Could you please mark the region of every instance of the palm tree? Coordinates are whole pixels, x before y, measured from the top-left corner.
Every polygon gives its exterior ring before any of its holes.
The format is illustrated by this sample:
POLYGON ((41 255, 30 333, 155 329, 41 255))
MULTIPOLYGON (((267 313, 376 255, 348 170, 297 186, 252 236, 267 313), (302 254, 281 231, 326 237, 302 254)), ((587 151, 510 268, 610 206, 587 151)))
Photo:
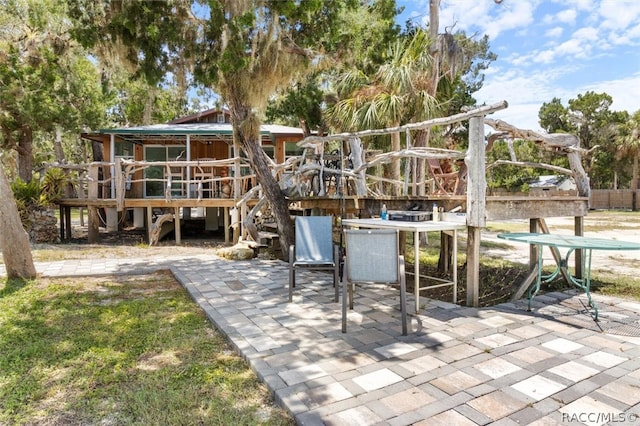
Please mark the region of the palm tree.
POLYGON ((617 135, 615 139, 617 146, 617 154, 618 158, 633 157, 632 178, 630 183, 630 187, 633 191, 633 208, 635 211, 636 203, 636 192, 638 188, 638 180, 639 170, 638 170, 640 155, 640 110, 638 110, 625 122, 619 125, 617 130, 617 135))
MULTIPOLYGON (((436 92, 426 83, 431 72, 432 58, 429 52, 429 37, 424 31, 418 30, 409 38, 398 39, 389 49, 387 62, 383 65, 371 76, 366 76, 360 70, 348 71, 340 76, 337 92, 346 96, 327 111, 332 122, 351 131, 381 127, 397 127, 419 111, 421 115, 430 114, 437 108, 436 98, 430 93, 436 92)), ((390 179, 400 181, 400 159, 393 159, 390 170, 390 179)), ((400 133, 392 133, 391 138, 391 151, 401 150, 400 133)), ((397 196, 400 187, 394 186, 392 193, 397 196)))

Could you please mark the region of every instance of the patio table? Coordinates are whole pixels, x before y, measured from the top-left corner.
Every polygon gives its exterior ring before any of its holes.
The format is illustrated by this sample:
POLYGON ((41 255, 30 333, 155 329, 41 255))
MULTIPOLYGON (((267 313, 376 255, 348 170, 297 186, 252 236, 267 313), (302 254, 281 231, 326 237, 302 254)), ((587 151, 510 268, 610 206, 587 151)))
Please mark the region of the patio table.
POLYGON ((562 269, 566 270, 566 276, 574 286, 585 291, 590 306, 594 309, 596 322, 598 318, 598 310, 590 295, 590 286, 591 282, 590 273, 593 250, 640 250, 640 243, 582 236, 578 236, 537 233, 498 233, 498 238, 537 246, 538 253, 537 261, 537 276, 535 284, 530 287, 528 294, 528 310, 531 311, 531 300, 539 292, 541 283, 546 283, 556 278, 562 269), (545 246, 568 249, 567 254, 556 263, 556 268, 551 274, 543 274, 543 268, 542 249, 545 246), (571 273, 568 267, 568 261, 572 253, 578 249, 583 250, 582 265, 583 277, 577 277, 571 273))
POLYGON ((457 222, 437 221, 420 221, 416 222, 392 220, 384 220, 377 218, 369 219, 342 219, 342 226, 357 228, 363 228, 396 229, 400 231, 412 232, 414 235, 414 289, 416 314, 419 312, 419 292, 422 290, 452 285, 453 289, 453 304, 457 303, 457 231, 466 229, 466 224, 457 222), (453 240, 452 255, 452 276, 451 280, 447 280, 436 277, 424 276, 424 277, 438 282, 440 283, 420 288, 419 247, 419 241, 420 233, 439 231, 451 235, 453 240))

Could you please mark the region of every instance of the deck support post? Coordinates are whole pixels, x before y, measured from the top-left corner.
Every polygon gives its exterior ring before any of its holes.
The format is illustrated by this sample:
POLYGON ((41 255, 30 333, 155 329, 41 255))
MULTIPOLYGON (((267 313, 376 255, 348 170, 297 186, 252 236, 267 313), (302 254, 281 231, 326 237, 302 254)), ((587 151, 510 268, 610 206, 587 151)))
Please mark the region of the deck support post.
POLYGON ((72 236, 71 215, 71 207, 61 206, 60 209, 60 219, 61 227, 60 225, 61 235, 61 240, 66 241, 70 240, 72 236))
POLYGON ((61 205, 59 207, 60 231, 60 240, 63 241, 65 240, 65 226, 64 215, 65 207, 61 205))
MULTIPOLYGON (((529 271, 537 270, 538 265, 538 257, 539 255, 537 246, 534 243, 529 246, 529 271)), ((540 231, 539 222, 537 218, 529 218, 529 232, 534 233, 539 233, 540 231)))
POLYGON ((153 223, 153 209, 150 205, 146 207, 147 219, 146 224, 147 238, 147 242, 150 243, 151 241, 151 234, 153 223))
POLYGON ((180 207, 175 207, 174 210, 174 223, 175 243, 177 244, 181 244, 181 232, 180 207))
POLYGON ((484 115, 470 117, 469 122, 469 147, 465 156, 465 163, 468 169, 467 216, 468 235, 467 258, 467 306, 477 307, 479 303, 479 289, 480 279, 479 275, 480 253, 481 229, 486 226, 486 194, 487 188, 485 164, 486 160, 484 130, 484 115))
POLYGON ((230 234, 229 230, 230 226, 230 215, 229 208, 227 207, 223 207, 224 223, 224 229, 225 243, 229 243, 230 239, 230 234))
POLYGON ((99 225, 100 221, 98 213, 98 208, 94 206, 88 206, 88 244, 94 244, 98 243, 99 239, 99 225))
POLYGON ((475 307, 479 306, 479 289, 480 281, 479 277, 481 230, 479 227, 467 226, 467 290, 466 305, 470 307, 475 307))

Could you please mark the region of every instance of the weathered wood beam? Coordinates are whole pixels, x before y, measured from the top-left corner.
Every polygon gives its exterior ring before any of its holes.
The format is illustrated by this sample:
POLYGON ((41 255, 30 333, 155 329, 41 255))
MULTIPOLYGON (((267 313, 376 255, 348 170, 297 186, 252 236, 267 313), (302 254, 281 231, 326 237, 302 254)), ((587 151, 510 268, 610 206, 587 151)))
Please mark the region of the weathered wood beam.
POLYGON ((487 220, 492 221, 518 219, 524 219, 544 217, 568 217, 585 216, 588 212, 588 200, 583 197, 514 197, 490 196, 486 198, 486 214, 487 220))
POLYGON ((296 144, 301 147, 313 146, 315 144, 321 144, 336 140, 346 140, 350 138, 359 138, 371 136, 375 136, 414 130, 426 129, 437 126, 452 124, 464 121, 474 117, 483 116, 509 107, 507 101, 502 101, 491 105, 483 106, 450 116, 446 117, 432 119, 421 122, 381 129, 368 130, 356 132, 347 132, 324 136, 309 136, 296 144))
POLYGON ((479 290, 480 282, 479 277, 481 230, 481 228, 471 226, 467 226, 467 285, 466 306, 473 307, 479 306, 479 290))
POLYGON ((486 227, 486 190, 487 186, 485 170, 484 116, 472 116, 469 121, 469 146, 465 158, 465 163, 468 168, 467 193, 467 217, 468 233, 467 256, 467 306, 479 306, 479 294, 480 276, 479 272, 480 256, 481 228, 486 227))
POLYGON ((505 160, 498 160, 490 164, 485 168, 488 170, 495 167, 499 165, 513 165, 523 167, 528 167, 545 169, 558 172, 563 174, 570 175, 574 174, 572 170, 561 167, 543 163, 526 162, 505 160))

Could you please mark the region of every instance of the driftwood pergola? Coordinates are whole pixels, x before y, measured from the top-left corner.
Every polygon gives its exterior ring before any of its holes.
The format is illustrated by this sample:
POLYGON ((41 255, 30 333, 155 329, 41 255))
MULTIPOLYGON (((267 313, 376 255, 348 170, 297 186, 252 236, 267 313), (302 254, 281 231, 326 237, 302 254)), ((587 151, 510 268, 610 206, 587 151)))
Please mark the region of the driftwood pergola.
POLYGON ((582 155, 590 152, 580 147, 580 140, 576 135, 559 133, 549 134, 544 134, 530 130, 520 129, 506 122, 499 120, 485 119, 485 124, 493 128, 498 132, 489 136, 489 150, 493 141, 500 139, 506 139, 511 141, 518 139, 534 142, 543 146, 545 149, 554 151, 566 155, 570 166, 570 170, 559 167, 546 164, 518 162, 513 157, 511 161, 505 160, 501 160, 493 164, 510 164, 543 168, 570 175, 574 178, 580 196, 589 197, 590 193, 590 188, 589 179, 582 165, 582 155))
MULTIPOLYGON (((485 116, 508 107, 506 100, 498 103, 469 110, 448 117, 438 118, 391 128, 342 133, 325 136, 309 136, 297 144, 302 147, 309 147, 326 144, 332 141, 348 142, 353 152, 355 147, 356 151, 353 174, 361 177, 366 169, 380 162, 389 160, 394 157, 403 156, 409 156, 419 158, 463 158, 468 170, 466 205, 468 235, 467 262, 467 306, 477 306, 479 290, 480 230, 486 226, 486 194, 487 184, 486 180, 485 131, 485 116), (418 150, 412 147, 410 141, 410 132, 414 130, 428 129, 437 126, 456 124, 469 120, 469 146, 466 152, 443 150, 418 150), (359 145, 358 141, 362 138, 404 132, 407 136, 407 146, 406 150, 381 154, 367 162, 361 161, 363 155, 357 151, 359 145)), ((405 181, 405 191, 409 183, 405 181)))
MULTIPOLYGON (((468 110, 456 115, 390 128, 343 133, 324 136, 310 136, 297 144, 302 147, 311 147, 326 144, 332 141, 349 142, 354 168, 348 171, 350 177, 356 178, 358 195, 367 196, 364 174, 367 169, 381 163, 398 157, 463 159, 467 170, 466 213, 468 242, 467 247, 467 306, 477 306, 479 297, 479 274, 481 230, 487 225, 487 185, 486 176, 487 168, 503 164, 511 164, 544 168, 573 176, 578 188, 578 196, 588 199, 590 190, 588 177, 582 165, 582 155, 588 152, 581 148, 577 136, 569 134, 544 134, 530 130, 521 129, 503 121, 489 119, 485 116, 508 107, 507 101, 468 110), (514 158, 510 160, 501 160, 491 165, 486 165, 486 150, 491 148, 491 144, 498 139, 514 140, 518 139, 534 141, 547 149, 568 157, 570 169, 539 163, 534 164, 519 162, 514 158), (466 152, 411 147, 410 131, 458 123, 467 120, 469 124, 469 144, 466 152), (365 161, 361 149, 360 138, 390 134, 405 131, 408 145, 404 150, 379 154, 365 161), (485 138, 485 125, 497 131, 485 138)), ((410 170, 406 169, 404 192, 405 196, 411 184, 407 179, 410 170)), ((414 175, 413 186, 420 185, 419 178, 414 175)), ((543 219, 531 217, 530 220, 544 223, 543 219)), ((581 207, 575 209, 579 211, 585 207, 578 203, 581 207)), ((334 173, 345 173, 342 169, 334 173)))

